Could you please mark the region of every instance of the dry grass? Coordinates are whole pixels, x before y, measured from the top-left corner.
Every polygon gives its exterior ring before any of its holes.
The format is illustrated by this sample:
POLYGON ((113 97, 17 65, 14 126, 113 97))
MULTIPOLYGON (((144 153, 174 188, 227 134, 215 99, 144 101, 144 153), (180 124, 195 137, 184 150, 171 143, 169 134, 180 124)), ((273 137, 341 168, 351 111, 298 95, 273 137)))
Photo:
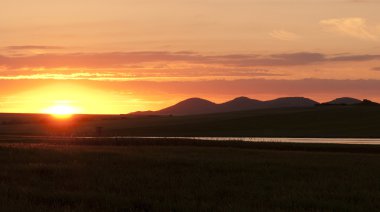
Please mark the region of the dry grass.
POLYGON ((76 144, 70 143, 54 143, 30 141, 21 143, 13 141, 11 145, 0 147, 0 204, 3 211, 218 211, 374 211, 380 207, 380 154, 364 152, 349 153, 343 149, 348 147, 344 144, 340 152, 313 151, 312 145, 305 144, 302 150, 283 146, 279 149, 267 148, 258 148, 259 144, 249 147, 215 146, 154 145, 146 143, 145 145, 117 145, 105 142, 94 145, 87 143, 76 144))

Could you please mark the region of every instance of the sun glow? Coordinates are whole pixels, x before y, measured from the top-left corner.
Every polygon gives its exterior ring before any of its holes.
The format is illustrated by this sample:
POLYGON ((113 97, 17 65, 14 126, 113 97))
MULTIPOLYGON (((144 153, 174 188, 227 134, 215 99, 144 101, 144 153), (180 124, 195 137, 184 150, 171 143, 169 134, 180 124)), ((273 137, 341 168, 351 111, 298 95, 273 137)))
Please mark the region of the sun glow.
MULTIPOLYGON (((23 112, 32 113, 55 114, 59 111, 67 111, 57 113, 76 114, 124 114, 135 111, 142 110, 147 110, 151 109, 150 106, 154 105, 156 99, 151 101, 145 101, 143 97, 150 94, 143 93, 135 97, 135 93, 130 91, 128 87, 124 88, 124 84, 118 84, 118 86, 126 91, 119 92, 114 89, 108 88, 108 83, 116 86, 114 82, 108 82, 99 86, 95 86, 92 82, 84 81, 75 81, 71 82, 65 81, 55 81, 51 82, 43 81, 41 83, 29 85, 25 85, 24 91, 15 94, 9 100, 8 107, 12 110, 2 111, 0 112, 10 112, 17 113, 21 111, 23 112), (35 88, 27 90, 30 86, 35 88)), ((161 96, 157 100, 161 101, 161 96)), ((159 102, 165 106, 164 102, 159 102)))
POLYGON ((44 110, 44 114, 45 113, 49 114, 56 118, 61 119, 67 119, 71 117, 75 114, 79 112, 78 108, 68 105, 54 105, 56 106, 52 106, 44 110))

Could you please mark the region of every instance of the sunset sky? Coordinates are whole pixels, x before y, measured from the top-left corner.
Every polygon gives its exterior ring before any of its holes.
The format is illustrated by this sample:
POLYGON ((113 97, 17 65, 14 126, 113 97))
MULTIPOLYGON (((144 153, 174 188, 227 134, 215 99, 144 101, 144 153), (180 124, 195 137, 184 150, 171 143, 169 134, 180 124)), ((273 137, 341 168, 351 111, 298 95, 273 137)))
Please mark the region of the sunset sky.
POLYGON ((42 112, 53 105, 69 105, 77 108, 79 113, 126 113, 139 110, 156 110, 190 97, 201 97, 217 102, 222 102, 241 96, 264 100, 287 96, 305 96, 318 101, 324 101, 344 96, 380 101, 380 0, 160 0, 8 0, 0 1, 0 112, 42 112))

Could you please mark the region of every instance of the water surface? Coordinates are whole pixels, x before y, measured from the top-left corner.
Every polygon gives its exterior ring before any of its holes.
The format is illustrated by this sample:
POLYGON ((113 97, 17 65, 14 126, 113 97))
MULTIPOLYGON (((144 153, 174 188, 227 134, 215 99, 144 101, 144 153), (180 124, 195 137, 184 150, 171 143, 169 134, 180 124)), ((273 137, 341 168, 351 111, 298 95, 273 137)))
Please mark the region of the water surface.
POLYGON ((274 142, 295 143, 316 143, 339 144, 363 144, 380 145, 380 138, 371 139, 373 138, 283 138, 261 137, 114 137, 117 138, 141 138, 160 139, 164 138, 171 139, 185 139, 200 140, 223 141, 235 141, 258 142, 274 142))

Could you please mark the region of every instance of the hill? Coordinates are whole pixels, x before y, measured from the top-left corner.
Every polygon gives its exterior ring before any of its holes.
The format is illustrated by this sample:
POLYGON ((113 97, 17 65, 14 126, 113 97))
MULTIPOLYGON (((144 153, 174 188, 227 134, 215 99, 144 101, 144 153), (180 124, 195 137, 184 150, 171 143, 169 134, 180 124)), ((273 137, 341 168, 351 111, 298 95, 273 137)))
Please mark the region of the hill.
POLYGON ((243 110, 248 110, 262 107, 263 106, 263 102, 258 100, 247 98, 249 97, 239 97, 219 105, 218 106, 219 113, 220 112, 236 111, 243 110))
POLYGON ((146 121, 144 126, 131 125, 123 130, 122 129, 113 133, 120 134, 138 136, 212 136, 243 137, 347 137, 357 137, 368 138, 373 137, 380 138, 380 132, 378 129, 378 121, 380 118, 380 106, 366 105, 355 105, 347 106, 339 105, 333 106, 326 107, 286 108, 259 109, 247 111, 241 111, 222 113, 172 117, 164 116, 157 118, 136 118, 136 121, 144 119, 146 121))
POLYGON ((376 102, 370 101, 372 100, 365 99, 364 100, 357 104, 357 105, 362 106, 380 106, 380 104, 376 102))
POLYGON ((379 124, 380 116, 380 106, 372 102, 366 101, 362 104, 354 105, 331 105, 327 107, 278 108, 263 109, 207 114, 180 116, 162 116, 156 115, 142 116, 120 115, 78 115, 74 117, 70 121, 58 122, 46 115, 4 114, 0 116, 1 123, 0 134, 5 135, 52 135, 81 136, 98 136, 96 129, 102 127, 102 136, 199 136, 253 137, 309 137, 372 138, 380 138, 379 124))
POLYGON ((199 98, 192 98, 180 102, 174 105, 156 112, 156 114, 165 115, 186 115, 195 114, 210 113, 214 113, 216 109, 217 106, 218 105, 210 101, 199 98))
POLYGON ((313 100, 307 98, 301 97, 287 97, 283 98, 279 98, 274 100, 266 101, 265 103, 265 107, 263 108, 292 108, 309 107, 313 107, 319 103, 313 100))
POLYGON ((349 97, 341 97, 343 98, 338 98, 328 102, 322 104, 337 105, 350 105, 359 104, 363 102, 361 100, 349 97))
POLYGON ((301 97, 290 97, 280 98, 272 100, 266 101, 262 101, 245 97, 239 97, 224 103, 218 104, 204 99, 198 98, 191 98, 180 102, 172 106, 163 109, 158 111, 151 111, 130 113, 133 115, 190 115, 201 114, 220 113, 238 111, 242 111, 259 109, 280 108, 293 108, 312 107, 319 103, 313 100, 307 98, 301 97))

